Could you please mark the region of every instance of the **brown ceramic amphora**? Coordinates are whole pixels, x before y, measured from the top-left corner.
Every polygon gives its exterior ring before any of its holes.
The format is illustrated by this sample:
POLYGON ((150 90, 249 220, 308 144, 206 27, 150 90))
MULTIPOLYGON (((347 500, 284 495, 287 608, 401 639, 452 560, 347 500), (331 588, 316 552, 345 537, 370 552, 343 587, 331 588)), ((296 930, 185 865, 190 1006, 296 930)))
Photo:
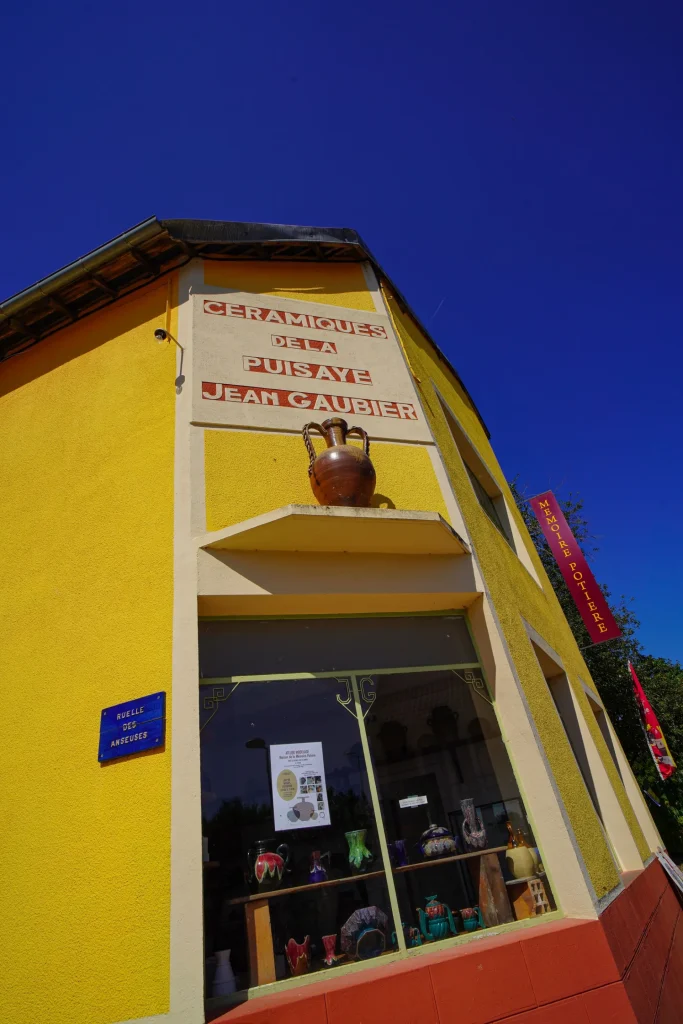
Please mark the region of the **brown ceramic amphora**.
POLYGON ((345 420, 338 418, 331 418, 324 421, 322 425, 310 422, 303 427, 303 435, 310 460, 309 475, 313 492, 320 505, 363 507, 368 507, 376 486, 376 474, 369 456, 369 437, 362 428, 356 427, 349 428, 345 420), (326 440, 327 448, 316 457, 309 433, 312 428, 318 430, 326 440), (351 434, 363 438, 363 450, 347 444, 346 440, 351 434))

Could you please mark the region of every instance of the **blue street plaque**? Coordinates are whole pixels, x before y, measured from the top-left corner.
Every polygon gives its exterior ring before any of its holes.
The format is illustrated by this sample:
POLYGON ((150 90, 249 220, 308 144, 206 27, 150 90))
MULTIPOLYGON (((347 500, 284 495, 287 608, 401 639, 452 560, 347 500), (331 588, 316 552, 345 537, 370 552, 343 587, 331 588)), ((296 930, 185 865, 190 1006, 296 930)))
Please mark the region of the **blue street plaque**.
POLYGON ((98 760, 102 762, 163 746, 165 734, 165 692, 159 692, 103 709, 101 716, 98 760))

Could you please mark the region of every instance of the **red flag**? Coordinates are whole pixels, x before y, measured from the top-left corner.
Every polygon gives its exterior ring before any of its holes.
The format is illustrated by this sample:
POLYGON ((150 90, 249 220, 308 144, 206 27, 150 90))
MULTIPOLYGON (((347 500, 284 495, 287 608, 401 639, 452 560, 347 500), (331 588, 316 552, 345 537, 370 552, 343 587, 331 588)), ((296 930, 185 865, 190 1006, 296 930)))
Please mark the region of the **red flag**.
POLYGON ((676 769, 676 765, 673 759, 655 714, 632 665, 629 660, 628 665, 632 677, 634 693, 639 710, 642 724, 648 745, 659 774, 663 780, 668 779, 676 769))
POLYGON ((586 627, 594 644, 618 638, 622 634, 566 520, 553 493, 549 491, 530 498, 530 504, 586 627))

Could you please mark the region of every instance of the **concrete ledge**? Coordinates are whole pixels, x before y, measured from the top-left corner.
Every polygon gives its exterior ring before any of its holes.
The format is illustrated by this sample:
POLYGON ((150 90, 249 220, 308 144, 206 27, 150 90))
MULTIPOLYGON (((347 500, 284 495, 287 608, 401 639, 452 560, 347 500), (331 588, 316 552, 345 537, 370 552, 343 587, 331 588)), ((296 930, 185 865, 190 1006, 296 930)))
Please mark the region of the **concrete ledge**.
POLYGON ((288 505, 199 538, 199 547, 211 551, 341 553, 384 555, 461 555, 470 553, 468 546, 438 513, 389 509, 357 508, 305 505, 288 505))

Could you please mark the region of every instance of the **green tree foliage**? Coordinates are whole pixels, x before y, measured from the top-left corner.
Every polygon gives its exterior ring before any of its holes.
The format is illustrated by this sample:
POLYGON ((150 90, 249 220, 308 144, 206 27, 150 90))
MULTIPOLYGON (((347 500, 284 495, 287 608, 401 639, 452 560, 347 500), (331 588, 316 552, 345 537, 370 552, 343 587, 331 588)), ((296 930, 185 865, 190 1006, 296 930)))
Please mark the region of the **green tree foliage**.
MULTIPOLYGON (((649 806, 664 841, 672 853, 683 854, 683 668, 680 663, 646 654, 637 638, 639 622, 632 608, 633 599, 613 599, 605 585, 601 589, 623 634, 619 640, 594 645, 531 508, 514 482, 513 494, 547 573, 638 782, 647 795, 649 806), (660 779, 644 737, 627 663, 629 658, 654 709, 674 759, 680 768, 666 783, 660 779)), ((565 500, 558 500, 567 521, 589 562, 598 550, 589 529, 580 498, 570 494, 565 500)))

